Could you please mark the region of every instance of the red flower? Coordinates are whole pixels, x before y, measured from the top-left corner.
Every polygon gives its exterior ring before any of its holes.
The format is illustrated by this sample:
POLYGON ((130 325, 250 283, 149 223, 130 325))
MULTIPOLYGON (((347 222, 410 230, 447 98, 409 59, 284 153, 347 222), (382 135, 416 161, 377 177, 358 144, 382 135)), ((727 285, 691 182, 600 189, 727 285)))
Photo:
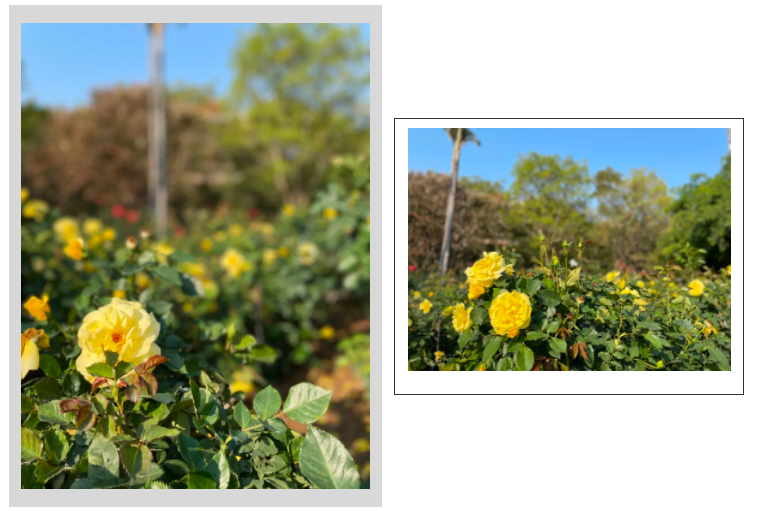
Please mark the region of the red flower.
POLYGON ((182 225, 178 225, 175 230, 175 235, 178 237, 183 237, 186 233, 186 228, 183 226, 182 225))
POLYGON ((111 213, 114 218, 121 218, 125 215, 126 211, 124 207, 122 205, 118 204, 112 207, 111 213))
POLYGON ((415 265, 409 265, 408 269, 409 269, 410 272, 415 271, 416 267, 415 265))
POLYGON ((138 212, 134 209, 130 209, 125 212, 125 220, 130 223, 134 223, 138 220, 139 216, 138 212))
POLYGON ((258 211, 256 208, 252 207, 248 208, 248 214, 249 218, 253 219, 257 217, 258 215, 258 211))

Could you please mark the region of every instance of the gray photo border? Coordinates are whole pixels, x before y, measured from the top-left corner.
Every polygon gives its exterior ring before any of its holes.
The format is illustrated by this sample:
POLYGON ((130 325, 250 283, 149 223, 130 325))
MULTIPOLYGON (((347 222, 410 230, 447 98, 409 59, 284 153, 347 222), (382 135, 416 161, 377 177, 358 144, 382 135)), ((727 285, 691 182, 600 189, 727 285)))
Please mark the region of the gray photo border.
MULTIPOLYGON (((294 23, 370 23, 370 132, 372 193, 371 200, 372 219, 371 260, 372 288, 370 292, 372 353, 377 355, 371 359, 371 428, 370 489, 358 491, 274 492, 262 493, 257 499, 251 492, 232 492, 224 499, 210 490, 187 492, 175 497, 167 492, 132 492, 130 503, 131 507, 159 506, 212 507, 293 506, 382 507, 382 294, 382 216, 382 120, 382 6, 303 6, 9 6, 10 65, 10 112, 18 112, 21 106, 21 23, 143 23, 151 21, 172 23, 225 23, 248 20, 265 23, 289 22, 294 23)), ((89 499, 80 498, 63 500, 54 490, 24 490, 22 495, 19 465, 20 444, 12 438, 19 438, 21 426, 14 413, 10 413, 9 505, 13 507, 63 506, 76 501, 78 506, 119 506, 128 501, 115 497, 115 492, 128 490, 66 490, 70 492, 88 492, 89 499)), ((9 235, 9 261, 11 272, 20 267, 20 246, 21 204, 18 192, 21 186, 20 116, 12 114, 10 118, 10 157, 9 188, 11 209, 9 235)), ((19 334, 21 313, 21 283, 18 274, 10 283, 10 314, 15 320, 10 322, 10 340, 19 334)), ((15 375, 19 374, 20 366, 12 362, 17 360, 16 343, 9 343, 11 366, 16 368, 9 371, 9 406, 11 411, 20 409, 20 395, 17 391, 15 375)))

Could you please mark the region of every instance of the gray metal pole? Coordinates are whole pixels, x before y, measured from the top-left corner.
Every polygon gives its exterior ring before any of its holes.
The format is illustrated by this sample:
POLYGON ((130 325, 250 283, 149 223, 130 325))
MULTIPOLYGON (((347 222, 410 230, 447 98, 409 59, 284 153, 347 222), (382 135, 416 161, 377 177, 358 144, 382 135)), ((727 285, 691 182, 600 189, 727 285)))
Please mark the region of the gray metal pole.
POLYGON ((150 85, 149 138, 149 203, 155 224, 156 235, 158 239, 165 239, 167 232, 167 199, 168 195, 167 186, 166 159, 166 127, 164 85, 164 53, 163 24, 150 24, 151 34, 150 85))

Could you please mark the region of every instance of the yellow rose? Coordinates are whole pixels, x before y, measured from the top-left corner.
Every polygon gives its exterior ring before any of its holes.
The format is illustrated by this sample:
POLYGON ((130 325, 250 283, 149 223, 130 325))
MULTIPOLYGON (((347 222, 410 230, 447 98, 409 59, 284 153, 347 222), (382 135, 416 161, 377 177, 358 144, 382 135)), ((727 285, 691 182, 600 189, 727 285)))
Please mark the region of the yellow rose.
POLYGON ((326 325, 319 330, 319 334, 322 339, 333 339, 335 335, 335 330, 332 326, 328 325, 326 325))
POLYGON ((127 361, 138 365, 152 356, 161 354, 160 347, 155 343, 160 331, 160 325, 153 315, 145 311, 139 302, 132 302, 113 297, 110 303, 86 315, 78 332, 78 343, 82 351, 76 362, 76 367, 87 381, 92 382, 94 378, 87 370, 89 366, 101 362, 106 362, 105 350, 117 353, 120 361, 127 361))
POLYGON ((34 199, 25 203, 21 214, 26 218, 34 219, 35 221, 40 222, 44 220, 50 208, 48 204, 45 201, 34 199))
POLYGON ((670 287, 675 287, 675 284, 672 282, 671 282, 667 285, 670 287))
POLYGON ((116 231, 112 228, 106 228, 103 232, 102 234, 103 238, 107 241, 111 241, 115 239, 116 237, 116 231))
POLYGON ((206 251, 210 251, 213 247, 213 243, 211 239, 207 238, 206 237, 203 241, 202 239, 200 246, 201 250, 206 251))
POLYGON ((639 280, 638 282, 637 280, 636 286, 640 288, 644 288, 645 285, 643 281, 639 280))
POLYGON ((638 297, 640 296, 638 292, 638 291, 627 288, 625 289, 623 289, 620 294, 623 295, 630 294, 635 296, 638 297))
POLYGON ((413 295, 415 299, 416 298, 420 298, 421 297, 421 293, 418 291, 414 291, 413 295))
POLYGON ((696 297, 702 295, 706 286, 701 281, 697 279, 693 281, 687 286, 690 288, 689 294, 696 297))
POLYGON ((89 235, 93 235, 99 233, 102 229, 102 223, 99 219, 95 218, 89 218, 84 221, 83 226, 83 231, 89 235))
POLYGON ((83 255, 84 241, 80 238, 76 238, 71 240, 64 250, 65 254, 69 257, 75 260, 82 260, 83 255))
POLYGON ((249 264, 241 253, 237 250, 233 248, 228 248, 222 256, 221 264, 230 277, 237 278, 245 271, 249 269, 249 264))
POLYGON ((289 204, 283 206, 283 214, 286 216, 290 217, 294 215, 296 211, 296 209, 293 205, 289 204))
POLYGON ((507 276, 513 276, 514 274, 512 264, 505 266, 505 272, 507 276))
POLYGON ((626 287, 626 283, 625 279, 618 284, 617 285, 618 288, 622 290, 623 289, 626 287))
POLYGON ((444 353, 440 351, 436 351, 434 354, 435 357, 435 361, 438 362, 444 355, 444 353))
POLYGON ((44 294, 42 300, 35 296, 31 296, 24 305, 24 307, 33 317, 39 321, 45 321, 47 318, 47 313, 51 313, 48 303, 48 296, 44 294))
POLYGON ((89 239, 88 246, 91 249, 99 247, 103 242, 104 241, 101 235, 97 234, 95 235, 94 235, 89 239))
POLYGON ((117 298, 125 298, 126 294, 127 293, 123 290, 113 290, 112 295, 117 298))
POLYGON ((506 335, 509 337, 514 337, 518 334, 520 330, 529 327, 532 308, 528 295, 515 291, 503 291, 494 298, 489 310, 490 321, 495 332, 500 335, 506 335))
POLYGON ((731 275, 731 267, 729 264, 726 269, 727 269, 729 275, 730 273, 731 275))
POLYGON ((408 321, 408 326, 411 327, 413 323, 411 318, 409 318, 408 321))
POLYGON ((298 253, 301 264, 306 265, 310 265, 314 263, 318 255, 318 249, 316 245, 311 242, 301 242, 298 246, 298 253))
POLYGON ((271 265, 276 259, 277 258, 277 254, 275 250, 273 249, 265 249, 263 252, 263 258, 262 256, 263 263, 267 266, 271 265))
POLYGON ((29 196, 29 193, 27 188, 23 187, 21 189, 21 202, 23 202, 27 200, 29 196))
POLYGON ((618 272, 616 271, 610 271, 612 272, 608 272, 605 276, 605 278, 607 282, 611 282, 618 276, 618 272))
POLYGON ((486 365, 482 364, 481 364, 477 370, 478 371, 486 371, 486 365))
POLYGON ((708 338, 711 333, 716 334, 717 332, 716 330, 710 322, 711 321, 706 321, 705 329, 704 327, 701 331, 701 332, 704 336, 704 337, 708 338))
POLYGON ((473 281, 469 282, 469 299, 474 300, 481 296, 486 292, 486 288, 480 283, 473 281))
POLYGON ((655 281, 653 279, 650 283, 651 286, 654 286, 655 285, 655 281))
POLYGON ((495 279, 499 278, 506 269, 504 258, 499 254, 495 252, 488 253, 484 252, 484 257, 475 263, 471 268, 467 268, 466 271, 469 281, 481 283, 486 288, 491 287, 495 279))
POLYGON ((206 272, 206 267, 202 263, 194 262, 196 263, 186 262, 181 265, 182 271, 185 273, 199 278, 204 276, 206 272))
POLYGON ((432 303, 426 299, 420 304, 420 308, 424 314, 428 314, 430 311, 432 307, 432 303))
POLYGON ((647 310, 644 308, 648 305, 647 301, 643 299, 634 299, 634 304, 638 305, 641 310, 643 311, 647 310))
POLYGON ((255 387, 253 382, 249 381, 235 381, 230 384, 229 387, 232 394, 239 392, 243 392, 244 394, 248 394, 253 391, 255 387))
POLYGON ((453 327, 459 334, 467 330, 472 326, 472 322, 470 316, 473 306, 466 310, 464 304, 459 304, 454 308, 453 327))
POLYGON ((278 249, 278 253, 279 257, 285 258, 288 257, 289 253, 288 249, 285 247, 279 247, 278 249))
POLYGON ((54 222, 53 229, 58 239, 64 243, 68 243, 79 236, 79 231, 77 222, 73 219, 69 217, 62 217, 54 222))
POLYGON ((337 210, 333 208, 329 207, 328 207, 324 209, 323 214, 326 219, 332 220, 336 218, 337 218, 338 214, 337 210))
POLYGON ((172 254, 176 250, 166 242, 162 242, 160 243, 156 243, 153 247, 156 252, 157 252, 158 256, 158 260, 163 264, 168 264, 168 256, 172 254))
POLYGON ((38 369, 39 365, 39 352, 38 347, 45 348, 49 348, 49 339, 46 333, 42 330, 32 329, 27 329, 21 336, 21 380, 25 377, 29 371, 38 369))

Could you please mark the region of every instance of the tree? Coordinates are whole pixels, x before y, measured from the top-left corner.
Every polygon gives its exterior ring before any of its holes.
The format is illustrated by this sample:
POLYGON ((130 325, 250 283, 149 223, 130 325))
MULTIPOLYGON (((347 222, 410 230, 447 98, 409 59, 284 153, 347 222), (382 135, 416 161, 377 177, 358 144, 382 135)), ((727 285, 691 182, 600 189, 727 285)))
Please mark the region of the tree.
POLYGON ((704 249, 706 265, 715 268, 723 268, 731 263, 730 245, 731 235, 731 157, 729 152, 722 160, 722 168, 712 179, 702 174, 696 174, 691 177, 691 181, 677 190, 678 197, 671 205, 669 210, 672 216, 670 230, 660 239, 660 246, 665 256, 670 257, 689 242, 692 247, 704 249))
POLYGON ((471 142, 475 143, 480 146, 480 141, 476 139, 475 134, 468 129, 448 128, 446 131, 454 146, 450 178, 450 188, 448 196, 442 246, 440 254, 440 272, 445 275, 448 265, 450 252, 452 224, 454 215, 461 147, 466 143, 471 142))
POLYGON ((260 209, 275 208, 283 202, 306 203, 324 182, 326 171, 336 156, 369 154, 368 107, 368 48, 361 40, 357 26, 347 28, 331 24, 298 25, 294 24, 259 24, 238 42, 233 61, 236 74, 227 102, 233 117, 223 130, 223 140, 236 166, 244 176, 243 187, 261 201, 260 209))
POLYGON ((517 249, 530 261, 537 258, 541 241, 560 242, 565 239, 574 240, 586 235, 590 225, 588 214, 588 201, 590 194, 590 180, 587 164, 580 165, 572 160, 569 156, 563 159, 558 156, 544 156, 533 152, 526 156, 520 156, 512 171, 515 180, 511 187, 512 204, 509 210, 508 221, 511 226, 526 231, 529 247, 522 246, 517 249))
POLYGON ((625 178, 610 167, 597 173, 594 177, 595 190, 592 196, 597 202, 594 230, 590 237, 594 244, 592 252, 597 253, 604 267, 611 267, 617 261, 636 269, 642 269, 654 263, 659 263, 656 251, 657 240, 668 226, 669 218, 666 209, 671 201, 667 185, 652 171, 648 172, 644 169, 632 169, 631 174, 625 178))

